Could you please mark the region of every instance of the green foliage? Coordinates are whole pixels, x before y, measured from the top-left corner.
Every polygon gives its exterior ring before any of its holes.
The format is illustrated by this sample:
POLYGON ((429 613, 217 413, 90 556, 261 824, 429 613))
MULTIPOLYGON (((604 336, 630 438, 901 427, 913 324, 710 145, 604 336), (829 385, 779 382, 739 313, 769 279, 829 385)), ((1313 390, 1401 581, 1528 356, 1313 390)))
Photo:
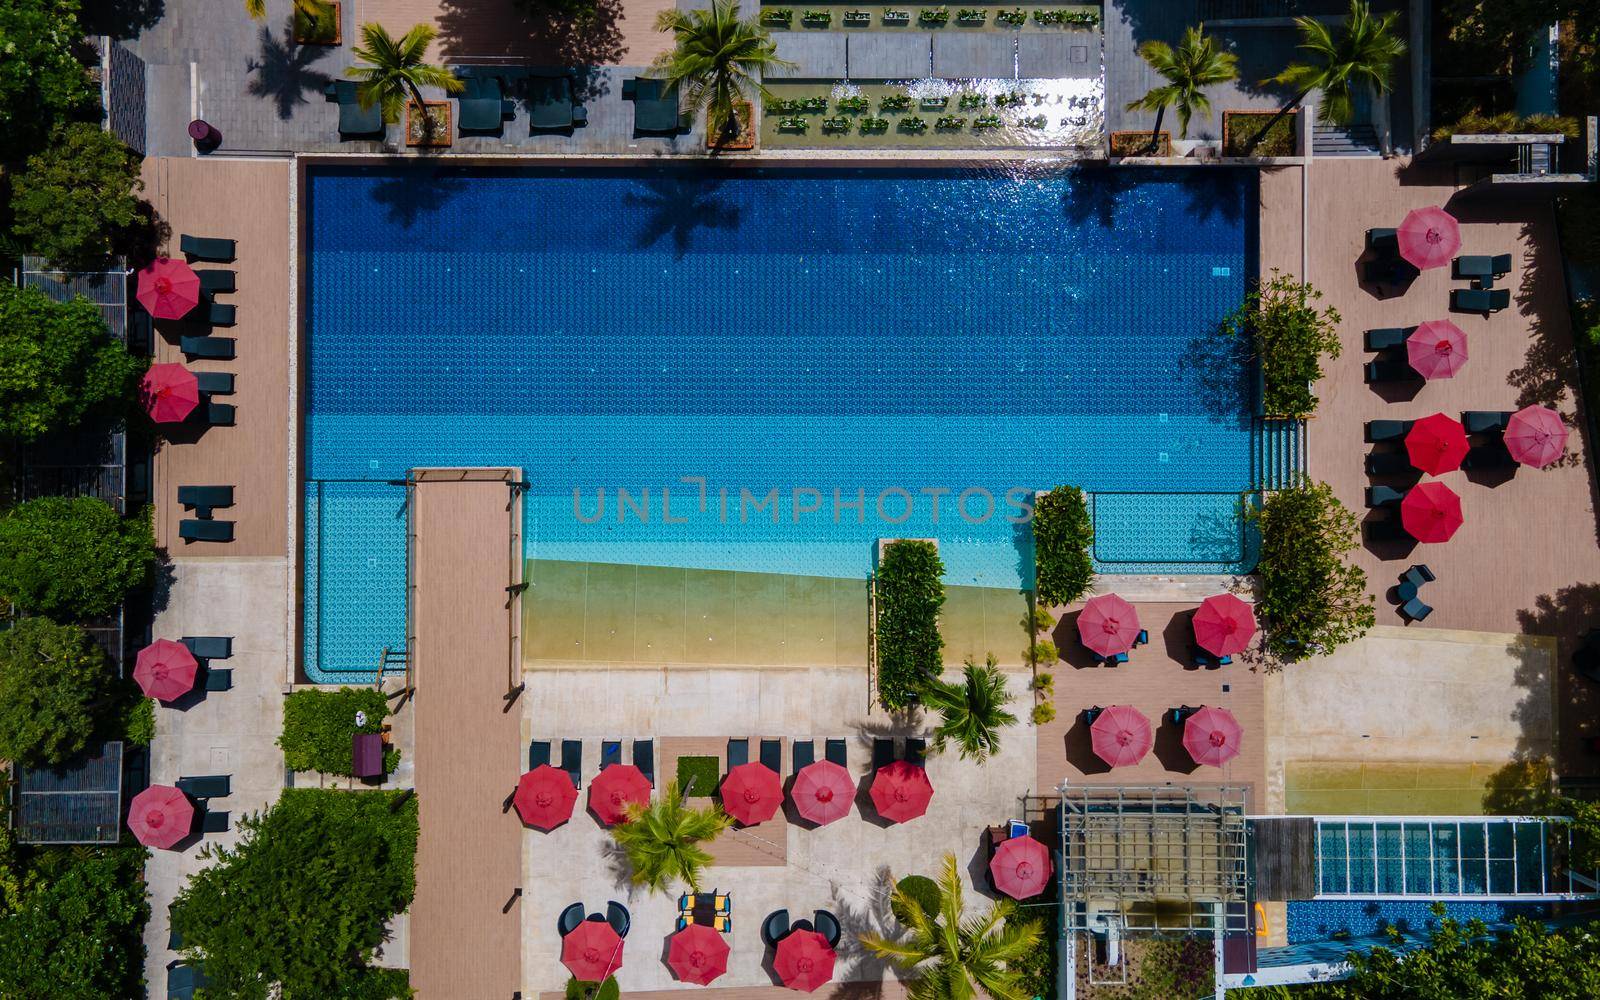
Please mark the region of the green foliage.
POLYGON ((24 609, 58 617, 87 618, 111 611, 129 591, 147 581, 154 556, 149 510, 125 519, 103 500, 85 497, 72 498, 44 497, 21 503, 0 518, 0 594, 24 609))
POLYGON ((94 735, 97 723, 97 704, 114 677, 104 653, 84 630, 72 625, 61 625, 42 618, 24 618, 0 634, 0 760, 11 760, 31 765, 60 764, 84 749, 94 735))
POLYGON ((91 269, 102 264, 112 254, 114 238, 140 220, 138 190, 142 190, 139 158, 112 134, 93 124, 74 123, 55 130, 45 148, 28 158, 25 169, 14 178, 11 202, 14 234, 24 248, 68 269, 91 269))
POLYGON ((1279 659, 1291 662, 1328 651, 1365 634, 1375 623, 1374 603, 1367 591, 1365 573, 1342 558, 1360 544, 1357 517, 1341 505, 1328 485, 1303 481, 1268 495, 1262 507, 1245 511, 1260 532, 1261 544, 1258 566, 1262 595, 1255 608, 1266 635, 1266 649, 1279 659))
POLYGON ((1337 359, 1342 351, 1336 327, 1342 317, 1333 307, 1317 308, 1322 294, 1312 286, 1274 269, 1270 278, 1248 293, 1242 305, 1223 321, 1223 332, 1246 341, 1260 364, 1264 383, 1262 409, 1267 416, 1297 418, 1309 417, 1319 404, 1313 386, 1323 375, 1322 358, 1337 359))
MULTIPOLYGON (((423 106, 424 100, 420 87, 437 86, 448 94, 461 92, 466 85, 448 69, 426 62, 427 51, 438 32, 432 25, 417 24, 396 41, 380 23, 361 24, 362 45, 352 47, 352 54, 364 64, 347 67, 346 75, 359 81, 357 97, 362 108, 379 105, 384 123, 396 123, 408 101, 423 106)), ((432 129, 432 116, 423 116, 424 129, 432 129)))
POLYGON ((1365 0, 1351 0, 1350 10, 1337 36, 1327 25, 1314 17, 1300 16, 1295 19, 1301 36, 1299 48, 1311 54, 1312 60, 1306 63, 1293 63, 1270 81, 1289 88, 1297 95, 1290 105, 1299 104, 1313 89, 1322 91, 1320 115, 1324 122, 1347 123, 1353 118, 1356 94, 1369 87, 1381 94, 1389 91, 1393 64, 1406 50, 1406 45, 1393 31, 1399 15, 1396 10, 1373 16, 1365 0))
POLYGON ((1204 997, 1214 993, 1214 955, 1211 941, 1196 935, 1170 936, 1158 935, 1147 940, 1137 966, 1137 984, 1129 994, 1130 1000, 1168 1000, 1175 997, 1204 997))
POLYGON ((58 122, 91 117, 98 102, 97 90, 91 86, 85 68, 72 51, 84 34, 77 21, 78 0, 8 0, 0 5, 0 74, 0 162, 14 161, 41 147, 58 122))
MULTIPOLYGON (((602 0, 512 0, 514 5, 532 15, 553 16, 570 22, 578 28, 594 23, 602 6, 602 0)), ((610 0, 605 0, 605 5, 610 6, 610 0)))
POLYGON ((929 541, 900 539, 884 546, 876 581, 877 622, 876 629, 879 698, 890 710, 906 708, 929 682, 938 678, 942 670, 943 639, 938 630, 938 618, 946 597, 942 580, 944 568, 934 544, 929 541))
POLYGON ((1140 110, 1157 114, 1151 137, 1160 132, 1162 118, 1168 106, 1176 108, 1180 124, 1180 136, 1185 139, 1193 114, 1210 115, 1211 104, 1204 88, 1234 80, 1237 76, 1237 56, 1218 47, 1214 39, 1204 36, 1203 27, 1189 27, 1176 50, 1160 40, 1149 40, 1140 45, 1138 53, 1167 83, 1154 88, 1127 106, 1127 110, 1140 110))
POLYGON ((709 796, 714 794, 720 779, 720 766, 717 756, 683 756, 678 759, 677 770, 677 781, 685 796, 709 796))
POLYGON ((149 915, 142 870, 147 853, 141 848, 122 847, 109 849, 51 848, 38 850, 25 872, 14 906, 0 909, 0 996, 10 1000, 94 1000, 145 995, 143 929, 149 915))
POLYGON ((1034 603, 1021 621, 1021 626, 1029 632, 1030 636, 1036 636, 1042 633, 1048 634, 1054 627, 1056 620, 1044 606, 1034 603))
POLYGON ((1475 107, 1466 112, 1452 124, 1438 127, 1433 132, 1433 139, 1440 140, 1456 134, 1468 135, 1489 134, 1560 134, 1570 139, 1578 139, 1580 135, 1580 124, 1577 118, 1546 115, 1520 116, 1514 112, 1487 114, 1475 107))
POLYGON ((1032 525, 1035 555, 1035 597, 1040 606, 1060 606, 1077 601, 1092 589, 1094 575, 1091 553, 1094 535, 1086 498, 1082 490, 1072 486, 1060 486, 1036 497, 1032 525))
POLYGON ((1224 137, 1222 155, 1231 157, 1250 156, 1273 157, 1286 157, 1295 155, 1294 115, 1282 113, 1275 115, 1252 113, 1230 113, 1225 116, 1224 137))
POLYGON ((30 443, 49 431, 73 427, 94 414, 118 415, 132 403, 145 363, 111 338, 98 308, 80 296, 66 302, 56 302, 39 290, 0 282, 0 436, 30 443))
POLYGON ((1600 802, 1559 796, 1545 812, 1567 816, 1572 819, 1571 832, 1573 843, 1571 862, 1573 868, 1586 874, 1600 871, 1600 802))
POLYGON ((1053 641, 1047 639, 1032 644, 1024 651, 1026 661, 1033 666, 1054 664, 1059 658, 1059 650, 1053 641))
POLYGON ((894 938, 864 934, 859 940, 870 954, 887 959, 912 976, 906 987, 909 1000, 956 1000, 984 995, 993 1000, 1028 1000, 1020 970, 1041 941, 1040 923, 1020 920, 1018 907, 1011 899, 998 900, 985 911, 964 913, 962 870, 955 856, 946 854, 937 884, 939 906, 932 914, 897 885, 891 894, 891 910, 904 921, 908 934, 894 938))
MULTIPOLYGON (((1574 260, 1591 264, 1600 263, 1600 194, 1590 186, 1576 193, 1563 195, 1557 200, 1559 227, 1563 252, 1574 260)), ((1600 325, 1600 312, 1596 312, 1588 318, 1596 325, 1600 325)), ((1590 342, 1600 343, 1600 338, 1590 342)))
POLYGON ((1036 673, 1030 685, 1033 690, 1048 696, 1053 694, 1054 676, 1051 672, 1040 671, 1036 673))
POLYGON ((611 834, 630 862, 632 883, 645 886, 652 892, 668 893, 680 881, 692 891, 699 891, 700 873, 712 860, 711 855, 700 845, 717 837, 732 821, 716 803, 702 809, 691 809, 685 803, 674 780, 627 822, 617 824, 610 828, 611 834))
POLYGON ((184 941, 187 958, 203 959, 213 995, 250 1000, 267 1000, 272 982, 281 983, 283 1000, 349 995, 347 991, 376 989, 367 964, 383 937, 385 922, 410 904, 415 888, 415 856, 418 827, 416 798, 409 792, 286 789, 271 810, 238 820, 240 839, 232 850, 210 843, 200 853, 209 865, 192 876, 172 907, 172 924, 184 941))
MULTIPOLYGON (((352 737, 357 733, 380 733, 390 710, 384 692, 371 688, 342 687, 335 691, 304 689, 293 692, 285 699, 283 731, 277 742, 284 752, 285 762, 293 771, 317 771, 328 774, 349 775, 353 774, 352 737), (356 712, 365 712, 366 724, 357 727, 356 712)), ((398 750, 385 752, 384 771, 391 774, 398 765, 398 750)))
POLYGON ((620 988, 615 977, 610 975, 603 983, 598 983, 569 978, 565 988, 565 1000, 619 1000, 620 988))
POLYGON ((908 900, 918 906, 929 919, 936 919, 940 910, 942 897, 937 883, 932 879, 922 875, 908 875, 898 881, 897 886, 900 894, 891 898, 891 909, 897 919, 906 924, 910 924, 910 918, 902 915, 902 908, 908 900))
POLYGON ((1035 726, 1046 724, 1054 720, 1057 715, 1055 705, 1048 700, 1035 705, 1031 712, 1031 720, 1035 726))
MULTIPOLYGON (((332 5, 325 0, 292 0, 297 26, 304 20, 323 20, 332 12, 332 5)), ((266 0, 245 0, 246 11, 251 18, 257 20, 265 19, 267 12, 266 0)))
POLYGON ((933 680, 922 691, 921 700, 927 708, 939 714, 941 720, 934 730, 931 751, 938 755, 954 744, 961 758, 982 762, 1000 751, 1000 729, 1017 724, 1017 717, 1006 708, 1013 699, 992 653, 981 667, 969 657, 965 662, 962 685, 933 680))
POLYGON ((712 0, 709 10, 663 10, 657 17, 656 30, 673 34, 674 48, 658 57, 651 69, 667 82, 667 89, 679 93, 688 112, 706 112, 708 133, 727 132, 738 128, 734 113, 735 103, 755 95, 768 100, 771 96, 760 80, 763 72, 795 65, 778 57, 771 35, 759 24, 741 17, 738 0, 712 0))
POLYGON ((122 738, 134 746, 147 747, 155 736, 155 700, 145 697, 140 697, 133 700, 124 716, 122 738))
POLYGON ((1056 980, 1058 925, 1059 917, 1057 908, 1053 906, 1039 906, 1029 910, 1040 926, 1039 942, 1018 961, 1011 963, 1011 967, 1019 976, 1019 985, 1026 996, 1051 1000, 1056 997, 1056 980))

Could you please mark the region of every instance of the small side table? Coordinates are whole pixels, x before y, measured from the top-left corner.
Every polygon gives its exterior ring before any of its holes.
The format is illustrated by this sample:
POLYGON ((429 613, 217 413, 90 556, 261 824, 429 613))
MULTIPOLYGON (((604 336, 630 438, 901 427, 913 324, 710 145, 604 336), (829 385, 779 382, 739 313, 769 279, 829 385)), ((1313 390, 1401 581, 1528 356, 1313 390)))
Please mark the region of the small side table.
POLYGON ((1418 590, 1417 586, 1409 581, 1402 581, 1397 588, 1397 593, 1402 604, 1409 602, 1417 598, 1418 590))

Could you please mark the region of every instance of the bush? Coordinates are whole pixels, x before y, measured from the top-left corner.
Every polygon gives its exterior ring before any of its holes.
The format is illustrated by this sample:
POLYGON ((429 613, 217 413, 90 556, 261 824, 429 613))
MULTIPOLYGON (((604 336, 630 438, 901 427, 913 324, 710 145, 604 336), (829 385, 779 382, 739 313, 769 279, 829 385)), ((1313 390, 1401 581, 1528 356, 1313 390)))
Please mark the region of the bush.
POLYGON ((1086 498, 1082 490, 1076 487, 1061 486, 1036 496, 1032 526, 1035 554, 1035 591, 1038 604, 1049 606, 1066 605, 1078 600, 1091 589, 1094 575, 1091 553, 1094 536, 1086 498))
POLYGON ((1313 386, 1322 376, 1321 358, 1337 359, 1341 352, 1337 329, 1341 315, 1331 306, 1319 311, 1316 304, 1322 297, 1318 290, 1274 269, 1271 278, 1247 294, 1244 303, 1223 322, 1224 333, 1247 341, 1261 366, 1264 385, 1261 408, 1267 417, 1305 418, 1314 413, 1318 403, 1313 386))
POLYGON ((64 268, 88 269, 102 264, 113 251, 113 239, 140 221, 139 202, 133 191, 142 189, 138 156, 123 146, 120 140, 97 124, 75 123, 53 132, 49 145, 28 159, 24 170, 14 178, 12 198, 13 231, 25 248, 64 268))
POLYGON ((0 435, 28 443, 51 431, 75 426, 93 414, 119 416, 131 407, 145 363, 112 339, 97 307, 80 297, 67 302, 56 302, 37 289, 21 288, 0 281, 0 404, 0 435))
MULTIPOLYGON (((937 919, 942 903, 942 895, 937 883, 933 879, 920 875, 908 875, 899 880, 897 886, 905 895, 915 902, 930 919, 937 919)), ((897 918, 903 923, 907 923, 904 917, 897 913, 897 918)))
POLYGON ((1040 924, 1041 932, 1038 943, 1020 959, 1008 963, 1008 968, 1019 974, 1021 987, 1025 995, 1037 998, 1056 998, 1056 955, 1058 914, 1055 906, 1033 906, 1028 909, 1028 917, 1040 924))
MULTIPOLYGON (((381 733, 389 711, 386 695, 376 689, 343 687, 335 691, 308 689, 293 692, 285 699, 283 731, 277 743, 283 749, 286 766, 295 771, 311 771, 348 776, 353 774, 352 737, 358 733, 381 733), (356 712, 365 712, 365 725, 356 726, 356 712)), ((384 773, 391 773, 398 767, 399 751, 388 747, 384 755, 384 773)))
POLYGON ((115 679, 105 655, 86 632, 77 626, 56 624, 44 618, 24 618, 0 635, 0 759, 35 765, 63 763, 85 749, 94 736, 97 724, 97 705, 115 679))
POLYGON ((1434 140, 1443 140, 1454 134, 1560 134, 1569 139, 1577 139, 1581 135, 1577 118, 1547 115, 1520 116, 1510 111, 1497 114, 1485 114, 1480 108, 1474 107, 1465 113, 1453 124, 1436 128, 1432 135, 1434 140))
POLYGON ((615 976, 610 976, 602 983, 598 983, 569 978, 565 990, 566 1000, 619 1000, 620 988, 615 976))
POLYGON ((1303 481, 1268 495, 1260 509, 1247 510, 1246 517, 1258 527, 1261 539, 1258 567, 1262 594, 1255 610, 1264 630, 1266 649, 1280 659, 1291 662, 1328 651, 1365 634, 1375 623, 1374 603, 1367 591, 1364 571, 1343 561, 1343 556, 1360 544, 1357 517, 1341 505, 1326 484, 1303 481))
POLYGON ((6 54, 0 61, 0 161, 13 161, 42 146, 53 127, 66 118, 87 118, 95 112, 98 94, 72 49, 85 33, 77 21, 77 0, 8 0, 0 5, 0 50, 6 54))
POLYGON ((718 758, 711 756, 686 756, 678 758, 677 771, 677 781, 684 794, 699 797, 712 795, 717 788, 721 777, 718 758))
POLYGON ((1163 157, 1172 155, 1170 134, 1164 130, 1156 134, 1147 130, 1113 132, 1110 137, 1110 155, 1114 157, 1157 156, 1163 157))
POLYGON ((92 849, 79 847, 40 849, 20 877, 21 887, 13 906, 0 908, 0 995, 10 1000, 91 1000, 145 996, 143 930, 150 914, 142 871, 147 852, 141 848, 92 849))
POLYGON ((1228 112, 1224 115, 1225 123, 1222 156, 1290 157, 1295 155, 1295 128, 1298 115, 1295 111, 1280 117, 1276 114, 1228 112))
POLYGON ((1056 718, 1057 713, 1053 702, 1046 701, 1035 705, 1031 714, 1031 719, 1034 725, 1038 726, 1051 722, 1056 718))
POLYGON ((290 788, 269 811, 239 819, 239 840, 232 850, 211 842, 200 853, 207 866, 192 876, 172 906, 172 926, 183 939, 185 957, 203 960, 213 995, 255 1000, 267 1000, 269 984, 280 983, 284 998, 347 996, 356 989, 372 989, 368 963, 383 938, 386 921, 409 906, 414 893, 418 803, 412 792, 350 791, 290 788))
POLYGON ((23 609, 58 617, 87 618, 105 614, 116 607, 129 591, 146 583, 155 556, 148 511, 124 519, 102 499, 46 497, 21 503, 0 518, 0 594, 23 609))
POLYGON ((877 612, 876 635, 879 698, 891 710, 904 708, 916 701, 918 692, 929 682, 941 676, 943 641, 938 629, 938 617, 945 599, 942 577, 944 568, 933 542, 903 539, 886 544, 876 578, 877 612))
POLYGON ((147 747, 153 740, 155 733, 154 699, 142 696, 133 701, 124 718, 122 738, 134 746, 147 747))

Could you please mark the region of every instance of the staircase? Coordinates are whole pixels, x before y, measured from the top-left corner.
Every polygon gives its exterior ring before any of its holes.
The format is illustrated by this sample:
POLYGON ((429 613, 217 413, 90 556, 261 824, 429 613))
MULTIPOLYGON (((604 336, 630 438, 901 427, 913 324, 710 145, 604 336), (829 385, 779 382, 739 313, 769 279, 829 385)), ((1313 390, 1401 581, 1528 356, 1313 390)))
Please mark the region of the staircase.
POLYGON ((1346 127, 1332 125, 1316 124, 1313 131, 1313 152, 1315 156, 1381 156, 1381 150, 1375 130, 1371 124, 1357 124, 1346 127))
POLYGON ((1260 421, 1258 481, 1262 491, 1278 490, 1293 484, 1306 469, 1306 426, 1303 420, 1289 420, 1271 419, 1260 421))

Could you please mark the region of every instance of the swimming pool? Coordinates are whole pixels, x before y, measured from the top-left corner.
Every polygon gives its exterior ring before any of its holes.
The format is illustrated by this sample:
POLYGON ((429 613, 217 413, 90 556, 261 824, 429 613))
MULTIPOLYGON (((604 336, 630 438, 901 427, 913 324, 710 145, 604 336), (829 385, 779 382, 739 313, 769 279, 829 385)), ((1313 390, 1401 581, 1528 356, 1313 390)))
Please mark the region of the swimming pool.
POLYGON ((306 665, 312 677, 373 669, 381 647, 402 645, 405 552, 399 481, 414 466, 520 465, 529 481, 525 533, 528 557, 864 578, 878 537, 937 537, 950 582, 1017 588, 1029 563, 1018 506, 1031 490, 1069 482, 1093 492, 1097 561, 1108 571, 1234 572, 1252 559, 1235 512, 1238 493, 1254 484, 1259 434, 1251 414, 1251 368, 1215 327, 1241 299, 1255 263, 1255 175, 1246 171, 896 171, 314 167, 307 174, 305 445, 306 665))

